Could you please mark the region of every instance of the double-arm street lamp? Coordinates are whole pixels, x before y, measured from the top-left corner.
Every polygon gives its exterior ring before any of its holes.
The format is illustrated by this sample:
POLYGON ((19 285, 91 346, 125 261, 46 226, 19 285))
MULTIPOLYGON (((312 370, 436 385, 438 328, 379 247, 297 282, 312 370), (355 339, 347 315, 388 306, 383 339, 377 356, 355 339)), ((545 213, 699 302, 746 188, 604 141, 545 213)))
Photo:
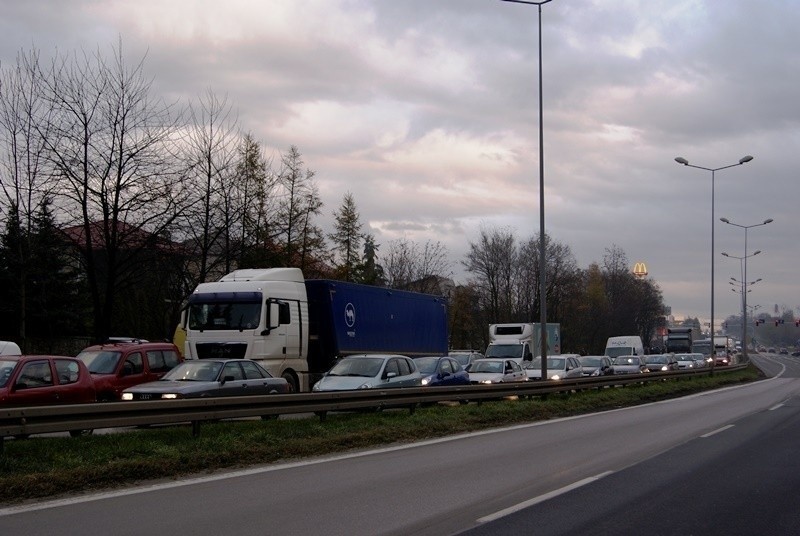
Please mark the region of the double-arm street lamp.
POLYGON ((542 5, 548 3, 553 0, 532 1, 528 0, 502 0, 508 2, 534 5, 538 6, 538 25, 539 31, 538 54, 539 109, 539 182, 540 204, 540 225, 539 258, 540 327, 541 339, 540 353, 541 357, 541 378, 547 379, 547 350, 548 346, 547 339, 546 288, 545 272, 546 268, 545 255, 546 244, 545 237, 544 162, 543 127, 542 64, 542 5))
MULTIPOLYGON (((771 218, 766 219, 760 223, 749 225, 743 225, 732 222, 726 218, 719 218, 723 223, 744 229, 744 255, 742 258, 741 278, 742 276, 743 288, 747 278, 747 258, 761 252, 759 251, 752 255, 748 255, 748 231, 750 228, 763 226, 775 221, 771 218)), ((746 328, 743 328, 743 337, 742 341, 743 345, 743 353, 745 361, 748 359, 748 350, 746 336, 747 333, 746 328)), ((746 292, 743 291, 743 325, 746 324, 746 292)))
MULTIPOLYGON (((711 171, 712 186, 711 207, 711 283, 710 316, 710 338, 712 342, 712 348, 714 348, 714 338, 715 334, 714 325, 714 259, 715 255, 714 242, 714 229, 715 219, 714 210, 715 172, 737 166, 742 165, 753 160, 753 156, 748 155, 741 158, 738 163, 733 164, 716 168, 709 168, 690 164, 688 160, 682 157, 676 157, 675 161, 682 165, 707 171, 711 171)), ((712 368, 713 370, 715 360, 712 360, 712 368)))

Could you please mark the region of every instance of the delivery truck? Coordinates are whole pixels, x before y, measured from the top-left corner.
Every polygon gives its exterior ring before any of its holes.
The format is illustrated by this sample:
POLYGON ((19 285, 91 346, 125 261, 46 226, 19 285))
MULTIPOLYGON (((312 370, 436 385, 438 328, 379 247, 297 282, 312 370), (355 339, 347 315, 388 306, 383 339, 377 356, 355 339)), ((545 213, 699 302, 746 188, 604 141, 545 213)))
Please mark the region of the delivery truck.
MULTIPOLYGON (((514 359, 522 365, 524 361, 530 361, 535 357, 541 355, 541 323, 507 323, 505 324, 493 324, 489 326, 489 333, 490 341, 485 353, 485 357, 509 357, 514 359)), ((547 323, 547 355, 554 355, 561 354, 560 323, 547 323)))
POLYGON ((217 281, 200 284, 189 297, 182 327, 185 333, 184 358, 192 359, 235 357, 255 359, 274 376, 286 378, 294 391, 309 392, 314 383, 342 356, 369 353, 391 353, 409 356, 446 355, 448 347, 447 301, 440 296, 332 280, 305 280, 301 270, 296 268, 238 269, 217 281))

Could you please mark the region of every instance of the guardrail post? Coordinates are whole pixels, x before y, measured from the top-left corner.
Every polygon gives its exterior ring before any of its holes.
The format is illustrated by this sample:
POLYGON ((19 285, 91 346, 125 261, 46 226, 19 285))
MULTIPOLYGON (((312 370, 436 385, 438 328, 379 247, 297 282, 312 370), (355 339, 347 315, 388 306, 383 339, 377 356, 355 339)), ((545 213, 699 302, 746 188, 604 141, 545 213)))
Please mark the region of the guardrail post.
POLYGON ((191 421, 192 427, 192 433, 193 437, 198 437, 200 432, 200 421, 194 420, 196 421, 191 421))

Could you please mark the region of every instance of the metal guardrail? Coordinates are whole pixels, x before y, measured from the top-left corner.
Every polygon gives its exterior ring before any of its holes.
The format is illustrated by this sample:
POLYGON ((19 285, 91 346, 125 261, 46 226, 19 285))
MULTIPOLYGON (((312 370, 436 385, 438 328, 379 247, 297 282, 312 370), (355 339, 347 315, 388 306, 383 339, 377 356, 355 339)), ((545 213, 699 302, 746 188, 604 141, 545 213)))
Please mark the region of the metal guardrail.
MULTIPOLYGON (((315 413, 324 419, 327 412, 371 408, 388 408, 407 407, 411 412, 418 404, 442 401, 480 401, 514 396, 525 397, 545 396, 549 394, 584 390, 709 374, 709 369, 700 370, 621 375, 553 381, 538 381, 484 385, 357 390, 347 391, 175 400, 140 401, 7 408, 0 410, 0 450, 5 437, 55 432, 192 422, 194 435, 199 434, 199 425, 204 421, 259 416, 267 418, 284 414, 315 413)), ((742 370, 748 365, 715 367, 714 372, 742 370)))

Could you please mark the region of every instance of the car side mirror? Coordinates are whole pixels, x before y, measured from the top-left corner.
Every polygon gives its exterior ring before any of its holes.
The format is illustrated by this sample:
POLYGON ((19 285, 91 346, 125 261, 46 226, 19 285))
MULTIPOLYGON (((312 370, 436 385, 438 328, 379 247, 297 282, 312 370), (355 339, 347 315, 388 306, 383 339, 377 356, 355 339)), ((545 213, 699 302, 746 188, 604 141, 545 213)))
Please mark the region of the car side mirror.
POLYGON ((398 376, 398 373, 394 372, 388 372, 389 373, 386 373, 385 377, 387 380, 398 376))
POLYGON ((131 363, 127 361, 126 361, 123 366, 122 370, 121 371, 121 376, 127 376, 133 374, 133 367, 131 363))
POLYGON ((17 382, 14 387, 15 387, 16 390, 20 390, 27 389, 28 387, 27 383, 23 382, 17 382))
POLYGON ((225 375, 227 376, 224 376, 221 382, 221 385, 223 385, 227 382, 236 380, 235 379, 234 376, 230 375, 225 375))

